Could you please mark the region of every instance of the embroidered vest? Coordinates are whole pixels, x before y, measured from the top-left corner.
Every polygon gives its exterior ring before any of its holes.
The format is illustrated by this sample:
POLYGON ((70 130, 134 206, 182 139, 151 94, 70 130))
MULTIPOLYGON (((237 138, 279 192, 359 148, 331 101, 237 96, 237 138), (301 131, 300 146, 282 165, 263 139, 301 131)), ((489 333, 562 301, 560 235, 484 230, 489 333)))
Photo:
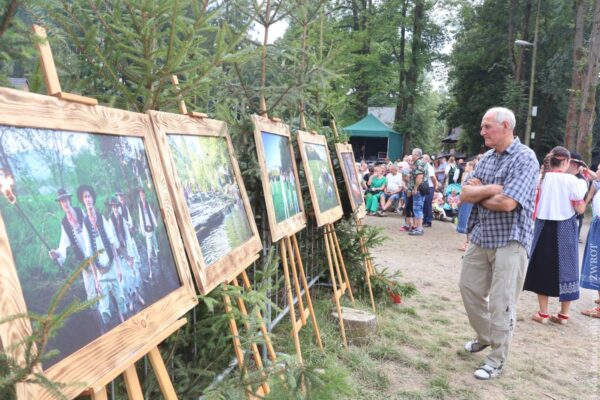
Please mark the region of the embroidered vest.
POLYGON ((90 240, 92 245, 92 250, 93 254, 97 254, 98 250, 96 242, 96 236, 99 234, 103 244, 105 251, 109 258, 109 262, 107 266, 103 266, 96 262, 96 266, 104 273, 108 271, 112 265, 114 257, 111 244, 108 238, 104 225, 104 219, 100 213, 96 209, 95 211, 97 218, 96 225, 98 229, 97 233, 90 220, 87 214, 84 219, 84 224, 90 236, 90 240))
POLYGON ((146 232, 151 232, 154 230, 155 226, 150 210, 148 202, 146 200, 145 204, 139 203, 140 211, 141 209, 142 221, 143 225, 146 232))
MULTIPOLYGON (((82 261, 86 259, 82 245, 77 239, 75 233, 74 228, 71 224, 66 215, 62 221, 62 226, 68 237, 70 241, 74 251, 76 257, 78 261, 82 261)), ((83 230, 83 222, 84 218, 83 211, 78 207, 73 207, 77 220, 83 230)))

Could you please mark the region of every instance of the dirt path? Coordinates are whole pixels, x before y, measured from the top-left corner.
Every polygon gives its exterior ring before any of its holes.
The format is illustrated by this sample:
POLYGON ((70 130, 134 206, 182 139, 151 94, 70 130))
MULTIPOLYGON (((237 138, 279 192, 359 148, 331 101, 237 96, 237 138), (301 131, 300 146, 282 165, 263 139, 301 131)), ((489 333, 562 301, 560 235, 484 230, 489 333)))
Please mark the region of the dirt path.
MULTIPOLYGON (((538 309, 535 293, 523 292, 518 305, 518 322, 514 336, 507 368, 500 379, 487 382, 477 381, 472 375, 473 371, 482 361, 484 352, 472 355, 461 350, 465 341, 472 338, 473 332, 468 323, 457 285, 461 264, 462 252, 457 250, 465 237, 455 232, 453 224, 438 222, 431 228, 427 228, 424 236, 412 237, 398 230, 402 222, 401 216, 394 214, 384 218, 367 217, 364 223, 383 228, 389 240, 372 252, 378 265, 402 272, 404 281, 414 282, 420 293, 404 303, 399 318, 406 318, 404 339, 396 342, 398 347, 394 350, 412 358, 413 363, 390 361, 388 398, 406 399, 411 398, 502 399, 600 399, 600 319, 592 319, 579 314, 581 310, 592 307, 595 296, 591 290, 582 290, 581 298, 573 306, 570 323, 566 326, 549 325, 544 326, 530 320, 530 316, 538 309)), ((553 298, 550 309, 555 312, 559 303, 553 298)), ((586 225, 582 237, 588 235, 586 225)), ((583 254, 583 243, 579 251, 583 254)))

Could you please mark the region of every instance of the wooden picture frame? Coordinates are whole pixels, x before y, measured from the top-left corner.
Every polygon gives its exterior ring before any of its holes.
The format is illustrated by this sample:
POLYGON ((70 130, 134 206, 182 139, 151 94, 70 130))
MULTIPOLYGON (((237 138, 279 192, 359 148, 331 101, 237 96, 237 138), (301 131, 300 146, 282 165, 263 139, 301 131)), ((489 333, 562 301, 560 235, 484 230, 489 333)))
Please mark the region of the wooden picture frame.
POLYGON ((306 219, 297 168, 294 155, 289 127, 281 122, 275 122, 267 118, 252 114, 251 118, 254 125, 254 134, 259 164, 261 171, 261 177, 272 242, 276 242, 284 237, 291 236, 306 226, 306 219), (287 179, 291 184, 292 191, 295 195, 293 211, 284 213, 282 218, 282 207, 279 201, 276 205, 277 194, 272 189, 273 184, 271 179, 274 171, 269 171, 269 165, 275 157, 272 151, 266 150, 265 145, 270 146, 263 139, 280 141, 281 151, 280 157, 286 157, 285 163, 289 163, 288 176, 293 175, 292 179, 287 179), (283 153, 283 148, 289 148, 289 159, 287 159, 288 152, 283 153))
POLYGON ((366 208, 361 186, 360 176, 357 168, 352 145, 345 143, 336 143, 335 147, 338 160, 343 176, 346 187, 351 208, 356 215, 357 218, 362 219, 366 214, 366 208))
POLYGON ((318 227, 332 223, 340 219, 343 215, 343 211, 339 195, 335 181, 333 166, 327 144, 327 140, 325 136, 306 132, 301 130, 297 131, 298 144, 308 185, 318 227), (316 165, 311 163, 321 163, 320 169, 324 169, 324 174, 328 178, 317 177, 312 168, 316 165), (310 149, 320 151, 320 160, 310 159, 314 153, 308 154, 310 149), (323 188, 319 183, 319 187, 314 183, 323 181, 323 188), (330 205, 327 208, 323 207, 324 204, 330 205), (325 195, 322 194, 326 191, 325 195))
MULTIPOLYGON (((0 143, 5 157, 7 148, 16 147, 9 143, 22 135, 41 135, 59 141, 66 137, 73 141, 62 151, 55 150, 63 159, 65 173, 73 183, 56 191, 56 187, 38 186, 19 180, 19 176, 27 177, 22 166, 9 171, 15 175, 14 194, 23 198, 14 203, 27 210, 35 210, 32 204, 44 204, 51 207, 51 215, 45 214, 44 224, 50 225, 53 215, 55 237, 46 243, 43 236, 52 230, 45 226, 39 235, 39 259, 49 268, 56 279, 39 278, 47 287, 59 286, 67 279, 58 279, 58 269, 47 249, 56 245, 56 232, 63 234, 67 218, 60 207, 75 194, 74 185, 78 183, 85 210, 89 199, 98 200, 94 222, 85 213, 77 231, 81 238, 87 237, 82 232, 98 232, 95 243, 104 243, 109 231, 113 233, 116 252, 108 264, 100 265, 100 257, 110 251, 105 250, 97 257, 100 290, 104 293, 102 278, 114 270, 125 260, 142 275, 144 255, 148 255, 146 271, 154 271, 154 275, 140 276, 139 284, 151 285, 152 291, 142 292, 147 297, 138 310, 131 307, 123 309, 120 300, 129 298, 112 286, 106 291, 111 294, 102 297, 108 302, 108 314, 99 303, 89 313, 101 317, 98 326, 80 326, 69 330, 67 325, 58 332, 57 341, 64 335, 79 340, 83 328, 92 331, 91 340, 64 352, 64 357, 50 365, 38 367, 50 381, 67 383, 61 390, 67 398, 75 398, 85 387, 94 387, 136 360, 145 347, 195 305, 197 300, 184 249, 156 144, 152 137, 152 128, 149 116, 105 107, 78 104, 47 96, 0 88, 0 128, 4 129, 0 143), (102 217, 100 197, 117 183, 123 184, 139 181, 144 185, 136 189, 139 196, 137 206, 145 222, 154 221, 148 225, 139 224, 140 230, 134 233, 140 246, 137 262, 124 247, 117 248, 122 237, 121 223, 102 217), (144 167, 129 175, 124 174, 121 182, 112 181, 118 171, 129 167, 113 161, 120 158, 124 163, 135 151, 144 167), (86 171, 97 177, 104 173, 107 179, 84 183, 103 189, 103 193, 83 189, 80 175, 86 171), (125 150, 116 157, 111 150, 101 147, 106 143, 123 145, 125 150), (116 314, 124 320, 105 330, 102 324, 105 317, 115 319, 116 314), (81 147, 82 143, 91 143, 96 146, 81 147), (149 216, 153 205, 160 207, 149 216), (147 251, 143 253, 144 237, 147 251)), ((11 191, 3 184, 0 203, 0 318, 31 311, 27 302, 43 296, 26 288, 32 284, 20 278, 35 276, 22 263, 24 250, 12 246, 9 237, 15 229, 15 221, 26 219, 10 202, 11 191)), ((20 363, 24 361, 24 346, 18 344, 32 333, 31 320, 24 318, 0 325, 0 338, 9 357, 20 363)), ((21 384, 17 386, 18 399, 49 399, 53 397, 38 385, 21 384)), ((40 162, 26 164, 28 169, 36 168, 34 183, 43 182, 38 177, 48 173, 39 168, 40 162)), ((18 150, 18 162, 22 164, 38 153, 18 150)), ((89 298, 90 293, 82 275, 75 279, 79 289, 89 298)), ((66 256, 73 262, 76 245, 70 242, 66 256)), ((111 197, 109 204, 116 217, 119 208, 111 197)), ((32 230, 28 241, 38 240, 32 230)), ((125 269, 120 274, 119 282, 124 282, 125 269)), ((78 262, 67 264, 72 269, 77 268, 78 262)), ((3 158, 0 168, 5 168, 7 159, 3 158)), ((31 230, 36 226, 21 223, 31 230)), ((83 214, 76 212, 76 219, 83 214)))
MULTIPOLYGON (((149 111, 157 140, 162 151, 161 155, 184 243, 187 251, 197 285, 204 296, 221 283, 227 283, 236 277, 255 260, 262 247, 252 210, 225 122, 204 118, 196 118, 184 115, 154 111, 149 111), (207 184, 201 191, 198 175, 188 177, 195 180, 188 182, 188 188, 184 189, 181 176, 185 171, 177 168, 174 151, 178 152, 181 165, 190 170, 194 167, 193 160, 200 165, 200 149, 203 144, 217 146, 222 156, 225 151, 229 160, 229 164, 210 165, 208 169, 220 181, 229 182, 222 185, 207 184), (235 204, 227 206, 227 210, 218 209, 212 214, 203 213, 203 223, 198 216, 194 224, 189 205, 199 206, 203 201, 193 204, 192 195, 197 201, 210 190, 219 190, 220 197, 207 200, 213 206, 226 196, 226 191, 230 193, 229 198, 234 197, 235 204), (223 236, 219 243, 206 237, 218 229, 224 231, 226 222, 233 226, 242 227, 239 239, 229 241, 228 237, 223 236), (189 149, 195 149, 188 153, 185 161, 182 146, 184 139, 189 149), (215 228, 208 233, 204 228, 212 219, 219 222, 211 223, 215 228), (227 241, 233 247, 222 249, 223 240, 227 241), (192 185, 199 189, 194 194, 190 194, 192 185), (217 170, 223 170, 223 179, 217 175, 217 170), (203 254, 202 247, 211 255, 203 254), (181 142, 177 149, 175 140, 181 142)), ((210 154, 217 153, 214 149, 210 154)))

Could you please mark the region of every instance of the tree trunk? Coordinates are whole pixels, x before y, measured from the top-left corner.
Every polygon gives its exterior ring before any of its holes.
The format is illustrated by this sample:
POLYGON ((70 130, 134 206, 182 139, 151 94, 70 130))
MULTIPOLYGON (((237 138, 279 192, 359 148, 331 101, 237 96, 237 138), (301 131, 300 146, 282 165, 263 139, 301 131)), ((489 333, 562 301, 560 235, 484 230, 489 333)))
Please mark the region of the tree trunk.
MULTIPOLYGON (((523 26, 521 36, 525 41, 529 36, 529 22, 531 13, 532 5, 531 0, 528 0, 525 6, 523 21, 523 26)), ((517 58, 515 70, 515 80, 518 82, 522 80, 522 74, 525 48, 523 46, 519 46, 518 56, 517 58)), ((515 45, 511 42, 511 46, 515 45)))
MULTIPOLYGON (((407 75, 407 92, 408 90, 407 105, 405 115, 406 116, 412 115, 414 108, 417 85, 419 77, 419 65, 418 58, 422 49, 422 32, 425 15, 424 10, 424 0, 416 0, 413 12, 413 31, 411 47, 411 63, 407 75)), ((414 134, 414 128, 411 123, 405 135, 405 149, 410 150, 410 143, 411 139, 414 134)))
POLYGON ((585 51, 583 47, 583 35, 585 20, 585 0, 576 0, 575 7, 575 26, 574 31, 573 54, 572 81, 569 99, 566 123, 564 139, 564 146, 572 150, 575 146, 575 141, 577 133, 578 117, 578 109, 582 86, 583 67, 581 61, 585 56, 585 51))
POLYGON ((586 69, 583 79, 581 102, 581 111, 579 117, 577 137, 577 149, 582 155, 589 163, 591 156, 591 139, 594 120, 594 114, 596 98, 596 87, 598 83, 598 78, 600 58, 600 0, 595 0, 594 5, 592 30, 589 44, 588 57, 586 69))
POLYGON ((403 18, 400 35, 400 47, 398 61, 399 76, 398 87, 398 96, 394 124, 397 125, 401 122, 404 113, 405 103, 406 80, 405 59, 406 35, 405 21, 407 10, 408 0, 403 0, 401 13, 403 18))

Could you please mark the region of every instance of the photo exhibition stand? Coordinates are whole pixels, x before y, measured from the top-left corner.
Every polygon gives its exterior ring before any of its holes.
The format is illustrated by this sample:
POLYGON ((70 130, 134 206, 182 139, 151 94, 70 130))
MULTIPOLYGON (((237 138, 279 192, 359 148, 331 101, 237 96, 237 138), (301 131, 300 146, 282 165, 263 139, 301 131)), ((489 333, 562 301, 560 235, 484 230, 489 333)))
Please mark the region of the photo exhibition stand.
MULTIPOLYGON (((320 349, 324 350, 307 280, 296 236, 296 232, 304 228, 305 224, 294 230, 291 226, 287 226, 284 233, 275 237, 283 269, 285 288, 289 309, 291 328, 290 333, 294 342, 296 353, 296 359, 299 363, 303 362, 299 333, 310 319, 312 325, 316 342, 320 349), (297 305, 294 300, 294 294, 297 299, 297 305)), ((262 125, 267 130, 276 125, 281 128, 281 119, 267 116, 266 110, 266 101, 261 93, 260 98, 260 105, 261 115, 252 117, 256 132, 260 133, 262 125)), ((266 159, 263 149, 258 145, 260 141, 260 134, 256 138, 259 162, 266 159)), ((275 219, 270 217, 271 234, 273 234, 273 228, 276 224, 275 219)), ((268 181, 267 172, 263 169, 263 184, 268 181)), ((286 127, 284 136, 289 137, 289 131, 286 127)), ((294 168, 297 177, 297 170, 294 163, 294 168)), ((264 200, 269 204, 268 197, 264 200)))
MULTIPOLYGON (((343 344, 346 350, 348 350, 348 341, 346 335, 342 310, 340 300, 346 293, 354 306, 355 302, 343 257, 334 225, 335 221, 329 220, 322 224, 324 233, 325 249, 333 291, 333 299, 338 316, 339 326, 343 344)), ((309 136, 318 136, 316 130, 307 131, 303 110, 301 108, 300 117, 300 126, 299 135, 305 135, 309 131, 309 136)), ((318 204, 318 200, 316 194, 311 191, 313 204, 318 204)), ((308 165, 307 161, 304 165, 307 176, 308 165)), ((302 143, 299 139, 299 147, 302 143)))
MULTIPOLYGON (((233 338, 234 351, 240 370, 244 371, 246 368, 244 353, 245 354, 240 338, 238 325, 234 317, 231 317, 229 321, 229 328, 233 338)), ((260 322, 259 326, 269 358, 272 362, 276 361, 276 355, 271 342, 269 333, 263 318, 259 310, 256 310, 256 316, 260 322)), ((244 269, 239 276, 231 280, 230 284, 234 286, 248 291, 252 290, 249 278, 244 269), (241 280, 243 286, 240 286, 239 280, 241 280)), ((257 342, 250 342, 250 348, 255 364, 259 371, 265 369, 260 351, 257 342)), ((253 399, 255 395, 259 398, 267 395, 270 391, 269 383, 263 382, 256 391, 249 387, 247 389, 248 397, 253 399)), ((249 315, 244 301, 241 297, 237 297, 236 302, 239 311, 245 320, 244 327, 248 332, 252 329, 248 320, 249 315)), ((193 118, 207 118, 207 114, 192 111, 188 112, 185 102, 180 96, 178 103, 180 114, 187 115, 193 118)), ((233 305, 229 295, 224 294, 223 299, 226 312, 231 314, 233 311, 233 305)), ((179 90, 179 83, 177 75, 171 75, 171 81, 177 90, 179 90)), ((256 255, 244 262, 245 265, 249 265, 257 260, 260 256, 256 255)))
MULTIPOLYGON (((183 326, 187 322, 185 318, 181 318, 153 337, 148 339, 146 345, 132 355, 130 364, 116 366, 113 371, 98 381, 91 384, 82 394, 90 396, 92 400, 108 400, 106 386, 122 373, 129 399, 134 400, 143 400, 144 398, 139 379, 136 370, 135 363, 147 355, 155 373, 162 393, 166 400, 178 399, 159 350, 158 345, 183 326)), ((36 45, 47 89, 49 95, 65 101, 94 106, 98 104, 97 100, 86 97, 63 92, 61 88, 51 49, 44 28, 33 24, 33 33, 41 39, 36 45)))
MULTIPOLYGON (((371 276, 376 273, 371 256, 367 247, 363 236, 364 228, 363 222, 364 212, 358 208, 354 213, 355 226, 359 235, 359 242, 365 270, 365 278, 369 292, 372 310, 376 313, 376 308, 374 298, 371 282, 371 276)), ((338 138, 339 135, 336 124, 334 119, 331 119, 331 126, 334 137, 338 138)), ((341 158, 338 162, 342 163, 341 158)), ((349 145, 346 141, 344 144, 349 145)))

